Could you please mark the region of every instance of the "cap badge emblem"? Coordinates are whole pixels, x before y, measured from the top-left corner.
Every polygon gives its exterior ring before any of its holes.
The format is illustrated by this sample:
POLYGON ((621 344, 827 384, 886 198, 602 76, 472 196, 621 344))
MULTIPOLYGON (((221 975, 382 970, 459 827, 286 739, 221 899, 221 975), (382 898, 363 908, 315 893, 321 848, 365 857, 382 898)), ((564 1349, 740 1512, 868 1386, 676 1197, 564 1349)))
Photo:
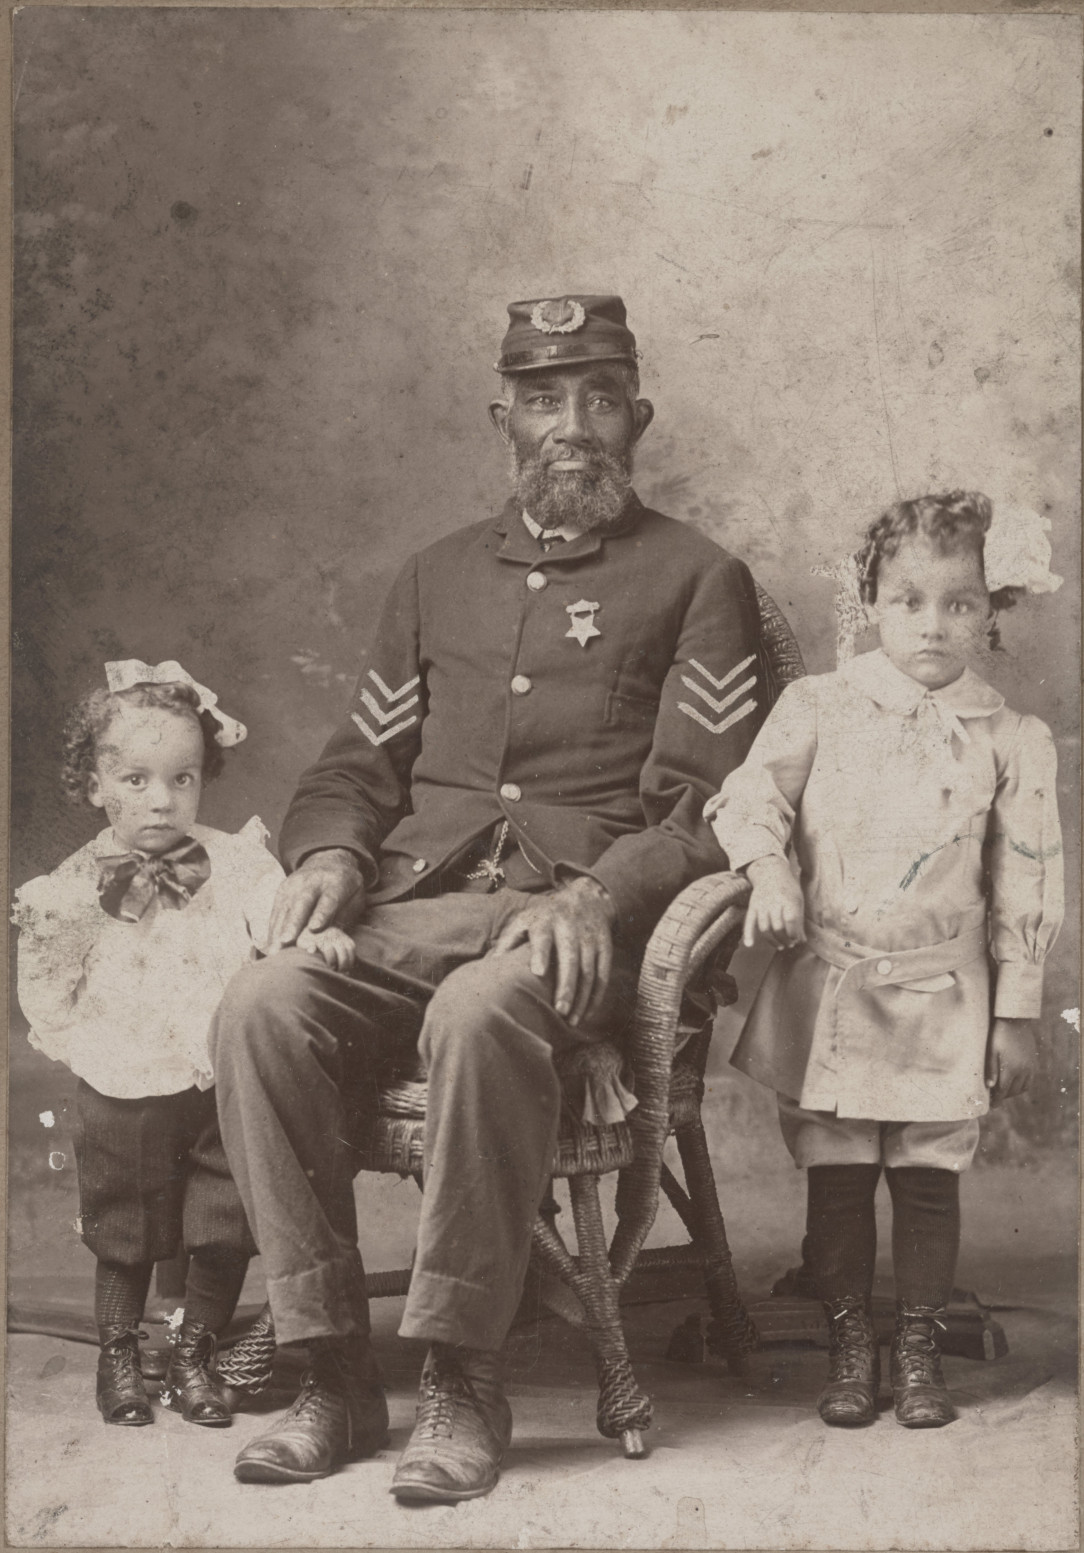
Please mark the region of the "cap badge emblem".
POLYGON ((570 617, 570 628, 564 635, 577 641, 584 648, 592 637, 600 637, 602 633, 595 624, 595 614, 601 607, 599 603, 582 599, 565 607, 570 617))
POLYGON ((576 331, 585 325, 586 317, 583 306, 578 302, 568 298, 542 301, 536 304, 531 313, 531 323, 536 330, 545 334, 568 334, 576 331))

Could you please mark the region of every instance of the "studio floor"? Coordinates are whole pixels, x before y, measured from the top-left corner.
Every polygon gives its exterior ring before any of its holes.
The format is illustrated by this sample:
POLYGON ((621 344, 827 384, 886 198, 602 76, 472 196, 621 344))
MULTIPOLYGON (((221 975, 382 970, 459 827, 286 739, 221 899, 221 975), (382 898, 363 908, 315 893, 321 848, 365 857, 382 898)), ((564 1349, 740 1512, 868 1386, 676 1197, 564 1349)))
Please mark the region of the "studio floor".
MULTIPOLYGON (((626 1325, 637 1374, 656 1402, 648 1458, 629 1462, 594 1430, 594 1376, 584 1340, 555 1319, 517 1330, 510 1343, 509 1364, 516 1431, 499 1486, 489 1497, 455 1507, 400 1508, 389 1492, 395 1460, 410 1431, 421 1349, 395 1337, 400 1300, 375 1303, 376 1344, 390 1390, 392 1448, 316 1484, 278 1488, 238 1484, 231 1471, 234 1454, 289 1397, 273 1396, 270 1412, 239 1414, 228 1431, 201 1430, 158 1408, 154 1428, 121 1431, 100 1424, 93 1405, 94 1348, 40 1334, 8 1336, 7 1537, 14 1546, 328 1547, 862 1549, 1070 1549, 1079 1547, 1076 1493, 1076 1182, 1068 1169, 1041 1168, 987 1167, 965 1181, 965 1248, 958 1281, 988 1299, 1009 1340, 1010 1353, 993 1363, 949 1357, 945 1370, 960 1409, 960 1420, 944 1430, 911 1432, 896 1426, 890 1407, 866 1431, 828 1431, 813 1410, 825 1364, 823 1351, 800 1345, 769 1347, 753 1356, 747 1378, 733 1378, 716 1362, 691 1367, 665 1359, 669 1333, 696 1301, 628 1307, 626 1325)), ((785 1169, 750 1192, 736 1192, 728 1218, 744 1288, 756 1300, 793 1255, 796 1177, 785 1169)))

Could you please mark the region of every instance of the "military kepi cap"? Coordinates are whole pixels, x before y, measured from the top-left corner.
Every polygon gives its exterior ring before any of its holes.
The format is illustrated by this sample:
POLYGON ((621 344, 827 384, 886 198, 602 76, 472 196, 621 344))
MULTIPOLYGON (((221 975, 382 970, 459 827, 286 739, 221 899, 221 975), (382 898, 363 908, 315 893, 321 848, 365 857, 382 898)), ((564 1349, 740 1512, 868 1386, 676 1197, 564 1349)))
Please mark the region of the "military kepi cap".
POLYGON ((567 295, 514 302, 507 307, 510 321, 496 368, 502 374, 535 370, 549 366, 611 360, 635 363, 637 358, 635 337, 627 327, 625 305, 620 297, 612 295, 567 295))

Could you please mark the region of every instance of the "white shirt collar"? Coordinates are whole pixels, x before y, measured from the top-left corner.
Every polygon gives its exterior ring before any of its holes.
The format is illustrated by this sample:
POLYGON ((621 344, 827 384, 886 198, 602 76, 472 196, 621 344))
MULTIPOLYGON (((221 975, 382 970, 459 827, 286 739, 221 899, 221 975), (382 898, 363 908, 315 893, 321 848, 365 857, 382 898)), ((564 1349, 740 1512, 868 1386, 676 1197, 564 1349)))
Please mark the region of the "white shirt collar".
POLYGON ((1005 706, 1004 697, 968 668, 952 684, 930 691, 892 664, 880 648, 851 659, 840 671, 850 682, 887 710, 903 715, 913 714, 926 697, 957 717, 974 718, 990 716, 1005 706))
POLYGON ((542 542, 552 541, 558 538, 570 541, 580 537, 583 531, 571 525, 565 525, 555 529, 544 529, 532 518, 528 512, 524 509, 521 514, 523 522, 532 536, 542 542))

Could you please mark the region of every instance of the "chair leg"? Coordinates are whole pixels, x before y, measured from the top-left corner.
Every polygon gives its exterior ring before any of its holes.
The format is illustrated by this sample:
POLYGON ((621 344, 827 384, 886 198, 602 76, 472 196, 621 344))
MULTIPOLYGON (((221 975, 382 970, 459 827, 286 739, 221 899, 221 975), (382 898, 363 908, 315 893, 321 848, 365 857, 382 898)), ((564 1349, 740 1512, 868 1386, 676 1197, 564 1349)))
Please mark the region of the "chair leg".
POLYGON ((612 1275, 598 1191, 598 1178, 593 1175, 577 1175, 568 1179, 579 1252, 576 1291, 588 1314, 588 1332, 594 1351, 599 1384, 597 1419, 598 1432, 609 1438, 619 1438, 627 1457, 641 1457, 646 1454, 641 1432, 650 1426, 652 1411, 650 1398, 641 1391, 633 1373, 621 1322, 617 1284, 612 1275))
POLYGON ((758 1339, 756 1328, 746 1312, 738 1289, 703 1126, 699 1119, 677 1126, 675 1134, 696 1225, 694 1238, 703 1254, 707 1295, 713 1318, 713 1329, 709 1334, 709 1345, 725 1355, 730 1373, 737 1376, 746 1373, 746 1356, 757 1347, 758 1339))
POLYGON ((222 1351, 217 1361, 217 1371, 220 1379, 241 1397, 256 1397, 270 1384, 276 1349, 275 1331, 269 1303, 265 1304, 258 1314, 251 1328, 229 1348, 222 1351))

